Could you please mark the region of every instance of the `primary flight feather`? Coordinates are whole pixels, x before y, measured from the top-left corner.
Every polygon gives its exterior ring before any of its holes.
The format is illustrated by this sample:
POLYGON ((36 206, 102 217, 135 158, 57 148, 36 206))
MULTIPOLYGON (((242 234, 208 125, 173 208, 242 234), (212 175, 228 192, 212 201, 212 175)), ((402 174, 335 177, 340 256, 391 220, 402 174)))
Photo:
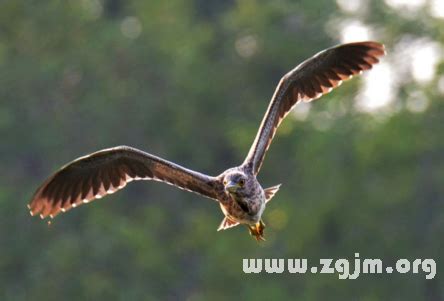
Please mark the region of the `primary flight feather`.
POLYGON ((137 149, 125 146, 120 146, 99 151, 77 159, 66 165, 46 180, 36 191, 28 207, 32 215, 39 214, 41 218, 54 217, 59 213, 107 195, 125 187, 127 183, 133 180, 156 180, 217 200, 225 216, 218 230, 230 228, 240 224, 246 224, 251 234, 258 240, 263 240, 263 233, 265 226, 261 218, 267 202, 275 195, 280 185, 263 189, 256 178, 271 142, 280 123, 296 104, 301 101, 309 102, 329 92, 344 81, 361 72, 372 68, 385 53, 384 46, 378 42, 366 41, 339 45, 325 50, 308 59, 283 76, 276 89, 245 161, 239 166, 228 169, 215 178, 186 168, 137 149))

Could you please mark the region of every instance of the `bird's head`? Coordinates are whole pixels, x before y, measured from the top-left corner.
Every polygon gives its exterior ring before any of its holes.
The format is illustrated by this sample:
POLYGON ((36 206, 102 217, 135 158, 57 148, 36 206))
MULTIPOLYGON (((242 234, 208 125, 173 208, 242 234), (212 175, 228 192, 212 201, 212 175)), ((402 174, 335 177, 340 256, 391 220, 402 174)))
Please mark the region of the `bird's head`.
POLYGON ((243 173, 238 171, 230 173, 229 173, 224 177, 224 181, 223 183, 226 191, 231 194, 241 194, 247 190, 249 185, 247 176, 243 173))

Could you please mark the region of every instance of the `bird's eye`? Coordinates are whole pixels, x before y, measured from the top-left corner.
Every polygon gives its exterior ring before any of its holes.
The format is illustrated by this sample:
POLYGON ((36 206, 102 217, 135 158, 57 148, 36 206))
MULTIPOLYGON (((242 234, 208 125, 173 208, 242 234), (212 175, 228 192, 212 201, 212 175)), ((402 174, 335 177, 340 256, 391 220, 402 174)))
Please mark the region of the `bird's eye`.
POLYGON ((226 179, 225 181, 224 179, 223 184, 226 185, 227 183, 226 179))
POLYGON ((245 182, 245 180, 244 179, 240 179, 239 182, 239 184, 242 188, 244 186, 245 182))

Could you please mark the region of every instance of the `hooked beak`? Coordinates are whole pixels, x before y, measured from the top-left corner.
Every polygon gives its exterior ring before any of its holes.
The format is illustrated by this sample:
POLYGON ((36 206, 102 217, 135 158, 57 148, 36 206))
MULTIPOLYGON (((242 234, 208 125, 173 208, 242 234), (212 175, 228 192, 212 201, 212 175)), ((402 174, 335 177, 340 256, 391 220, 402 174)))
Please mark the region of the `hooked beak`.
POLYGON ((225 185, 225 189, 230 193, 235 193, 240 186, 238 183, 231 181, 225 185))

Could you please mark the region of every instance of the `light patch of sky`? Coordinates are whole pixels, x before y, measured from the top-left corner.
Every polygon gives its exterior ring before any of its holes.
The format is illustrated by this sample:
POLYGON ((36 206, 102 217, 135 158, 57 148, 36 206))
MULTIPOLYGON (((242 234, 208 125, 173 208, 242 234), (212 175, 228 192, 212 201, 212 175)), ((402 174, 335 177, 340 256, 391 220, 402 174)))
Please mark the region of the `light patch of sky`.
MULTIPOLYGON (((381 58, 381 63, 377 65, 369 72, 364 73, 364 84, 356 98, 356 110, 370 113, 384 110, 390 110, 389 106, 396 110, 393 101, 396 95, 400 84, 413 80, 420 84, 426 84, 433 80, 436 74, 437 65, 443 57, 443 50, 439 43, 427 38, 420 38, 407 35, 394 44, 393 49, 388 49, 388 56, 381 58), (396 52, 396 56, 391 54, 396 52)), ((368 40, 374 39, 372 28, 357 19, 349 19, 339 22, 335 21, 333 22, 339 30, 341 43, 368 40)), ((427 102, 415 97, 410 103, 408 109, 417 112, 421 112, 427 108, 427 102), (423 105, 424 109, 420 106, 423 105)), ((390 0, 391 5, 396 6, 405 6, 411 8, 417 8, 424 4, 421 0, 415 0, 411 3, 407 3, 402 0, 390 0)))
POLYGON ((396 9, 401 9, 412 10, 410 11, 416 10, 422 7, 426 4, 426 0, 385 0, 385 3, 389 6, 396 9))
POLYGON ((403 35, 390 51, 397 54, 391 57, 393 66, 396 70, 396 73, 400 82, 406 82, 412 79, 418 83, 425 84, 433 80, 436 74, 437 65, 443 57, 442 48, 439 43, 428 38, 420 38, 409 35, 403 35))
POLYGON ((371 112, 379 110, 388 106, 393 102, 395 94, 395 84, 393 78, 393 71, 390 64, 386 62, 381 62, 370 71, 363 74, 364 82, 363 86, 358 94, 356 98, 356 110, 364 112, 371 112))
POLYGON ((370 40, 372 36, 371 28, 360 21, 356 19, 348 19, 339 23, 340 37, 341 42, 345 43, 350 42, 370 40))
POLYGON ((339 8, 343 11, 349 13, 357 13, 361 12, 366 11, 367 6, 368 2, 367 0, 356 0, 352 1, 348 0, 336 0, 336 2, 339 8))
POLYGON ((394 11, 404 18, 411 19, 417 18, 423 7, 424 8, 426 4, 426 0, 384 0, 387 6, 391 7, 394 11))
MULTIPOLYGON (((356 110, 364 112, 370 112, 377 111, 391 104, 394 98, 396 92, 394 88, 393 73, 390 65, 386 62, 382 62, 374 67, 370 72, 366 72, 363 74, 364 82, 363 86, 358 94, 356 98, 356 110)), ((372 29, 357 19, 348 19, 338 24, 340 32, 340 38, 342 43, 369 40, 373 39, 372 34, 372 29)), ((383 61, 386 58, 382 58, 383 61)))
POLYGON ((438 18, 444 18, 444 0, 430 0, 429 9, 431 16, 438 18))
POLYGON ((424 40, 425 41, 418 41, 416 47, 411 47, 411 72, 413 77, 417 82, 422 83, 427 83, 431 81, 435 76, 437 66, 439 62, 442 57, 442 49, 437 42, 424 40))

